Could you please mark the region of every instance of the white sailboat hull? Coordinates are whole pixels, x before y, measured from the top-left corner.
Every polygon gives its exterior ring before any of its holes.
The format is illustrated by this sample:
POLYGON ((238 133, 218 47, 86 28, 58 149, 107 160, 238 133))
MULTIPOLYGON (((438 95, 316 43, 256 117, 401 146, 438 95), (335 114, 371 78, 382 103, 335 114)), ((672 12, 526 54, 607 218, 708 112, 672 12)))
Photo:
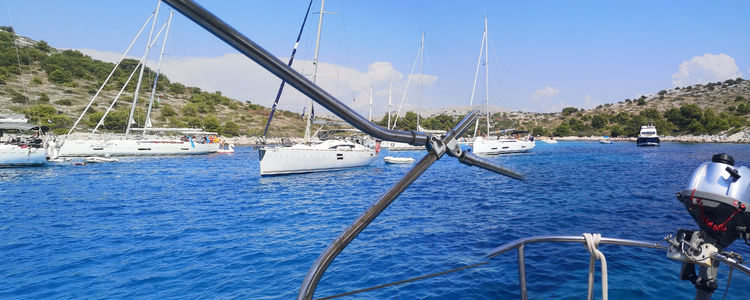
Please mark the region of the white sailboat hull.
POLYGON ((510 153, 528 152, 535 147, 535 142, 527 140, 503 139, 492 140, 484 139, 476 139, 471 145, 473 154, 485 154, 490 155, 510 153))
POLYGON ((370 164, 376 160, 378 156, 375 150, 356 144, 350 142, 336 141, 326 141, 319 144, 298 144, 291 147, 267 148, 259 149, 260 169, 260 175, 275 175, 301 173, 319 172, 366 166, 370 164))
POLYGON ((45 164, 46 160, 46 149, 42 148, 35 148, 29 147, 23 148, 16 145, 0 144, 0 167, 28 166, 41 165, 45 164))
POLYGON ((78 157, 101 156, 109 155, 112 156, 148 156, 171 155, 192 155, 213 153, 219 151, 219 143, 206 144, 193 142, 185 142, 180 140, 160 139, 147 139, 141 140, 123 139, 121 140, 67 140, 58 150, 59 157, 78 157))
POLYGON ((415 146, 407 143, 386 141, 381 143, 381 147, 389 149, 391 151, 411 151, 426 150, 425 146, 415 146))
POLYGON ((399 157, 387 156, 383 158, 386 163, 399 164, 404 164, 416 162, 414 158, 406 157, 399 157))

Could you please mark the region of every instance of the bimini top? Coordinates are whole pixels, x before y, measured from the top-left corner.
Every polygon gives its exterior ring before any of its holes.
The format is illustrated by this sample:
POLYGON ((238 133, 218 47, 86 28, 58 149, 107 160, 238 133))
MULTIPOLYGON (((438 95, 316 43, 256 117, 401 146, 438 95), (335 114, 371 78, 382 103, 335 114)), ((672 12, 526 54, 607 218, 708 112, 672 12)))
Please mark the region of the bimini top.
POLYGON ((25 116, 21 114, 9 113, 0 113, 0 123, 26 123, 28 120, 25 116))
POLYGON ((639 135, 639 137, 658 137, 656 128, 654 127, 656 126, 647 125, 649 126, 642 126, 639 135))
POLYGON ((38 127, 38 126, 30 124, 17 122, 0 122, 0 130, 19 130, 23 131, 32 129, 38 127))

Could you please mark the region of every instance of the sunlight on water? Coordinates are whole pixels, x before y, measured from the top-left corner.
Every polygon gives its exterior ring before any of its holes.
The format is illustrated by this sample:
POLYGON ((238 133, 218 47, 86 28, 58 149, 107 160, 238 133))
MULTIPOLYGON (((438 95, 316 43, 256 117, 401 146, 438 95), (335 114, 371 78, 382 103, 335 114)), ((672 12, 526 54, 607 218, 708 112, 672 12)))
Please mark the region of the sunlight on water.
MULTIPOLYGON (((259 178, 257 154, 251 147, 238 147, 236 154, 161 158, 128 158, 116 163, 76 166, 66 162, 38 168, 0 169, 0 257, 0 298, 278 298, 294 298, 307 270, 322 250, 353 220, 410 169, 410 165, 387 165, 381 160, 369 167, 335 172, 259 178)), ((555 145, 539 143, 533 153, 509 155, 489 158, 526 174, 528 181, 519 182, 465 166, 446 156, 435 164, 345 249, 330 267, 316 292, 319 297, 417 276, 479 262, 490 249, 520 237, 551 234, 579 235, 583 232, 599 232, 606 236, 656 242, 679 228, 697 227, 673 194, 685 185, 693 169, 719 151, 729 153, 742 165, 750 163, 750 145, 665 144, 654 148, 638 148, 632 143, 601 144, 563 141, 555 145)), ((601 247, 609 262, 610 298, 615 299, 636 299, 692 298, 693 285, 677 278, 681 264, 667 259, 662 251, 634 249, 608 245, 601 247)), ((395 287, 364 293, 354 298, 404 298, 481 299, 518 298, 515 252, 493 259, 489 265, 395 287)), ((588 254, 580 244, 530 245, 526 249, 530 299, 580 299, 585 297, 588 254)), ((750 297, 750 279, 736 272, 730 290, 731 299, 750 297)), ((722 267, 719 274, 720 288, 716 293, 723 293, 729 269, 722 267)), ((750 252, 741 242, 730 248, 744 255, 750 252)), ((425 152, 402 152, 397 155, 418 158, 425 152)))

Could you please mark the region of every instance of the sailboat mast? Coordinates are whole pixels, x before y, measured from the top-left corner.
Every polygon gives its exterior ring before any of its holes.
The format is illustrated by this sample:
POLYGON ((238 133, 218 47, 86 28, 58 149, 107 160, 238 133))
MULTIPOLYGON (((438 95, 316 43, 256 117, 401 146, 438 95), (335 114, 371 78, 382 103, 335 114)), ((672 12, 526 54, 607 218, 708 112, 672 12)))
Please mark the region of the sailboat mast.
MULTIPOLYGON (((323 18, 324 12, 324 8, 325 0, 321 0, 321 6, 318 26, 317 30, 316 43, 314 54, 313 65, 313 83, 316 83, 318 65, 319 49, 323 18)), ((311 108, 311 110, 307 117, 305 133, 304 138, 304 142, 306 143, 310 142, 310 129, 311 125, 312 105, 312 99, 309 100, 309 105, 311 108)))
POLYGON ((485 92, 486 104, 487 126, 487 133, 489 136, 490 128, 490 117, 488 103, 489 105, 489 91, 488 76, 489 70, 488 72, 489 67, 488 54, 488 43, 489 45, 488 36, 487 23, 487 19, 486 14, 484 18, 485 34, 485 40, 486 38, 485 47, 485 87, 486 91, 485 92))
POLYGON ((369 104, 369 112, 368 121, 372 121, 372 114, 373 96, 373 88, 374 87, 370 86, 369 104))
POLYGON ((422 96, 423 80, 422 82, 423 76, 423 63, 424 43, 425 35, 423 31, 421 38, 420 53, 420 64, 419 75, 420 73, 418 84, 418 103, 417 122, 417 126, 416 130, 419 131, 420 129, 420 118, 422 106, 422 96))
MULTIPOLYGON (((481 60, 485 45, 485 43, 487 38, 487 34, 486 25, 483 34, 482 41, 480 47, 480 52, 478 58, 477 66, 476 68, 475 75, 470 102, 470 106, 474 105, 473 104, 473 101, 475 94, 479 70, 481 64, 481 60)), ((473 136, 476 137, 478 129, 479 119, 477 119, 473 136)), ((485 18, 486 20, 486 15, 485 18)))
POLYGON ((168 36, 172 18, 173 16, 173 11, 170 11, 169 17, 167 22, 165 35, 162 44, 161 50, 154 80, 150 96, 148 110, 147 109, 146 120, 144 125, 144 129, 142 135, 146 135, 146 128, 152 127, 150 119, 150 114, 152 110, 153 102, 158 80, 160 73, 160 69, 162 62, 164 52, 166 43, 168 36))
MULTIPOLYGON (((126 137, 129 133, 132 125, 132 120, 134 120, 134 114, 138 98, 139 91, 142 80, 143 74, 146 66, 144 62, 141 68, 135 91, 130 113, 127 121, 127 125, 125 135, 126 137)), ((156 21, 157 19, 161 1, 158 1, 156 9, 154 13, 154 18, 153 18, 149 36, 144 55, 147 59, 154 30, 156 21)))
POLYGON ((388 119, 387 128, 390 129, 391 120, 392 102, 392 80, 391 80, 389 89, 388 108, 387 115, 388 113, 388 119))
MULTIPOLYGON (((121 62, 125 59, 128 53, 146 27, 149 21, 154 17, 153 12, 142 26, 125 51, 119 59, 112 70, 107 77, 103 82, 99 88, 81 114, 59 144, 61 146, 76 127, 83 117, 109 81, 113 75, 116 71, 121 62)), ((102 122, 102 120, 99 121, 102 122)))
POLYGON ((422 51, 422 48, 420 44, 417 55, 415 58, 410 74, 408 77, 405 89, 397 111, 396 117, 393 124, 393 128, 395 128, 400 114, 401 109, 405 100, 406 99, 408 90, 417 64, 422 51))

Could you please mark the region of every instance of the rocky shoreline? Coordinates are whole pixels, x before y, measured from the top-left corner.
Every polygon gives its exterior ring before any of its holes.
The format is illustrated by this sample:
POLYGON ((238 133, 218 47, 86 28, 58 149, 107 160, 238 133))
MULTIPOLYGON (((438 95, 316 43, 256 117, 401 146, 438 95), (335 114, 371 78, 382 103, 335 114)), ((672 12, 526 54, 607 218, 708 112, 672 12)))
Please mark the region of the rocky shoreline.
MULTIPOLYGON (((745 131, 741 131, 731 135, 704 135, 694 136, 690 135, 678 136, 664 136, 660 137, 662 142, 693 143, 745 143, 750 144, 750 130, 745 131)), ((221 137, 225 142, 239 146, 258 145, 260 140, 259 136, 237 136, 235 137, 221 137)), ((584 137, 570 136, 564 137, 554 137, 555 140, 564 141, 597 141, 601 139, 601 136, 590 136, 584 137)), ((92 138, 89 134, 75 133, 71 136, 80 139, 94 138, 95 139, 102 139, 119 138, 121 135, 101 134, 95 134, 92 138)), ((636 142, 636 137, 619 137, 610 139, 614 141, 621 141, 636 142)), ((281 144, 281 138, 268 138, 267 144, 281 144)), ((293 143, 301 142, 303 138, 290 138, 293 143)), ((537 141, 546 140, 552 137, 537 137, 537 141)), ((154 138, 157 136, 148 136, 154 138)))
MULTIPOLYGON (((750 130, 746 131, 741 131, 731 135, 701 135, 695 136, 691 135, 675 136, 664 136, 660 137, 662 142, 693 143, 750 143, 750 130)), ((227 137, 223 139, 230 143, 237 145, 257 145, 260 137, 237 136, 239 137, 227 137)), ((590 136, 586 137, 570 136, 564 137, 554 137, 555 140, 566 141, 597 141, 601 139, 601 136, 590 136)), ((623 141, 636 142, 636 137, 626 137, 622 138, 610 138, 614 141, 623 141)), ((268 141, 271 145, 280 143, 280 138, 269 138, 268 141)), ((300 142, 302 138, 292 138, 292 142, 300 142)), ((549 139, 551 137, 539 137, 537 140, 549 139)))
MULTIPOLYGON (((750 131, 741 131, 731 135, 701 135, 695 136, 691 135, 675 136, 661 136, 660 138, 662 142, 693 143, 750 143, 750 131)), ((599 136, 593 136, 585 137, 569 136, 567 137, 556 137, 553 139, 564 141, 597 141, 602 138, 599 136)), ((635 142, 637 138, 633 137, 625 137, 623 138, 610 138, 614 141, 628 141, 635 142)), ((550 137, 542 137, 537 140, 548 139, 550 137)))

